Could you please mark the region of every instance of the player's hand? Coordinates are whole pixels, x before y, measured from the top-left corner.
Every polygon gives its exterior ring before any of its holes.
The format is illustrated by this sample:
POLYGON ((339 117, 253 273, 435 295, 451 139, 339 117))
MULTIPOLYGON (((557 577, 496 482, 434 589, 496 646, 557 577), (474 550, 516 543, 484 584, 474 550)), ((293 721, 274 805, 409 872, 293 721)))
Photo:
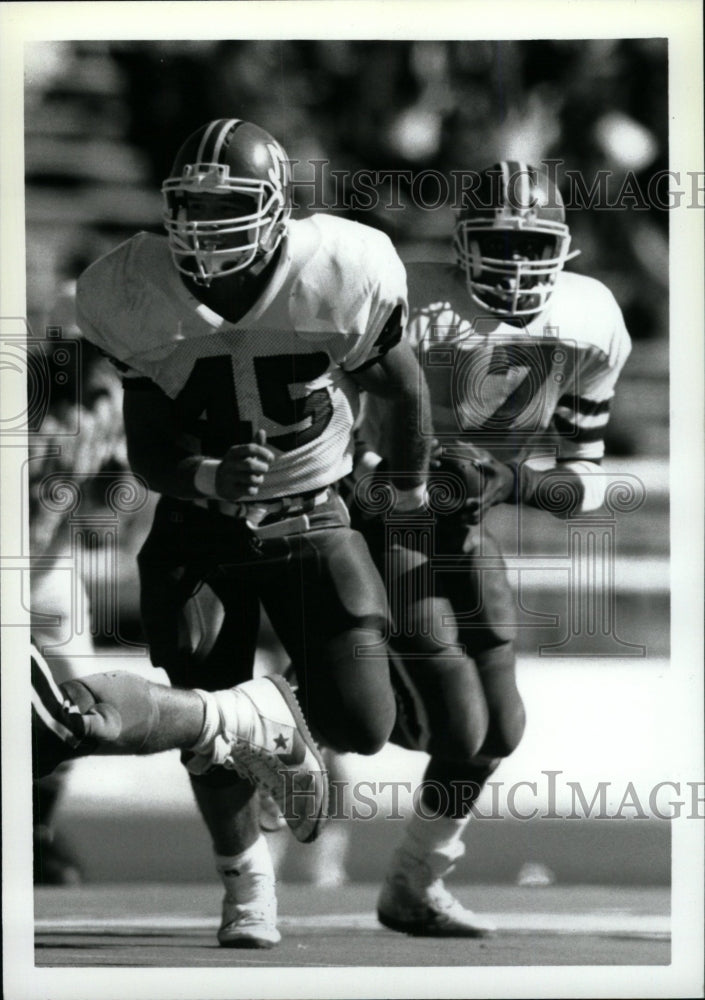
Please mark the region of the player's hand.
POLYGON ((453 514, 469 524, 478 524, 492 506, 505 502, 516 502, 516 467, 501 462, 487 450, 464 441, 455 441, 441 446, 437 441, 431 459, 431 470, 448 473, 461 480, 464 499, 462 507, 453 514))
POLYGON ((275 457, 272 451, 266 447, 266 431, 258 430, 255 436, 255 440, 246 444, 232 446, 226 453, 217 469, 215 482, 217 495, 226 500, 242 499, 244 495, 255 498, 275 457))
POLYGON ((352 488, 354 492, 354 505, 363 520, 383 519, 390 514, 399 515, 407 518, 428 517, 426 486, 422 484, 409 486, 409 477, 399 472, 389 472, 387 460, 379 461, 368 470, 357 468, 352 488))

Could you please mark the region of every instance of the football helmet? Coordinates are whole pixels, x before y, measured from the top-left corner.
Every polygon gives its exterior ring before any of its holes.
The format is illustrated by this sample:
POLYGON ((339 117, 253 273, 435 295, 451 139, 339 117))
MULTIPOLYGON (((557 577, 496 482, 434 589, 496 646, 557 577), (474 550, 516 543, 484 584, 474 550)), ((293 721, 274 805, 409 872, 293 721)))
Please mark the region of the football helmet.
POLYGON ((565 209, 560 193, 549 177, 528 164, 517 161, 502 161, 475 175, 479 183, 465 191, 455 230, 454 245, 458 265, 465 273, 469 293, 475 302, 494 315, 512 317, 536 314, 544 308, 554 289, 556 278, 567 260, 577 256, 579 251, 570 252, 570 233, 565 221, 565 209))
POLYGON ((188 137, 177 154, 170 176, 163 182, 164 222, 174 263, 178 270, 200 284, 207 286, 214 279, 247 269, 269 256, 278 246, 285 234, 292 207, 291 165, 283 148, 269 133, 255 125, 238 119, 218 119, 208 123, 188 137))

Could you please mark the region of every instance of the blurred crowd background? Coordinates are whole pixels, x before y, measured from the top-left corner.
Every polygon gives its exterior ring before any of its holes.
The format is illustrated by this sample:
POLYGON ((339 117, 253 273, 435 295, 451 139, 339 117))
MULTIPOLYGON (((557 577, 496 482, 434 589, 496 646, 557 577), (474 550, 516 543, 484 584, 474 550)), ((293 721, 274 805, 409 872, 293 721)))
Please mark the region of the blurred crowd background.
MULTIPOLYGON (((479 170, 501 158, 562 161, 556 172, 559 184, 567 171, 581 172, 589 188, 599 170, 610 170, 610 193, 615 197, 630 174, 646 192, 650 176, 668 167, 667 58, 665 39, 490 42, 274 41, 39 43, 26 48, 26 127, 28 302, 30 320, 41 322, 64 281, 73 279, 84 264, 139 228, 160 230, 160 186, 184 137, 212 117, 241 117, 257 122, 278 137, 297 164, 296 176, 305 181, 312 173, 307 161, 327 159, 334 170, 425 171, 479 170)), ((573 267, 607 281, 621 303, 633 338, 642 341, 664 338, 667 329, 668 212, 654 207, 635 211, 626 199, 622 210, 570 210, 569 221, 582 254, 573 267)), ((385 211, 383 195, 376 210, 356 212, 360 220, 387 230, 403 252, 447 254, 453 220, 451 205, 427 212, 405 199, 403 211, 385 211)), ((327 194, 338 210, 356 215, 345 203, 351 192, 329 190, 327 194)), ((306 205, 311 189, 301 189, 297 201, 306 205)))

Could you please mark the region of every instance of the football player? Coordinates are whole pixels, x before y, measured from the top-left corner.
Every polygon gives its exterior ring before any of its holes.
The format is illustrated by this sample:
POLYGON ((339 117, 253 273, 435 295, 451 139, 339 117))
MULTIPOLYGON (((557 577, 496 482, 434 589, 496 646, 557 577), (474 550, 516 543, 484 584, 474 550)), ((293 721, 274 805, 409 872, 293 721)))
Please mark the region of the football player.
MULTIPOLYGON (((631 347, 620 309, 609 290, 597 280, 563 270, 573 253, 561 195, 548 177, 525 163, 503 162, 476 175, 477 184, 467 191, 454 234, 456 265, 425 263, 408 265, 410 309, 407 339, 418 353, 428 382, 437 445, 429 487, 429 506, 434 515, 433 542, 415 546, 404 543, 412 534, 391 536, 369 509, 360 521, 378 565, 386 568, 389 599, 399 617, 395 650, 401 657, 405 687, 425 709, 406 734, 395 733, 395 741, 430 753, 421 799, 423 815, 411 815, 404 838, 394 855, 378 903, 379 920, 389 928, 417 935, 480 936, 492 931, 487 921, 461 906, 442 881, 464 850, 463 839, 475 800, 501 760, 515 750, 524 730, 524 710, 515 679, 514 628, 517 612, 497 543, 479 521, 494 503, 527 504, 563 517, 600 508, 605 480, 599 473, 612 396, 631 347), (452 565, 433 567, 433 555, 452 557, 452 565)), ((371 449, 360 466, 371 470, 377 457, 392 455, 383 408, 370 398, 361 435, 371 449)), ((365 508, 362 478, 357 487, 359 508, 365 508)))
POLYGON ((189 770, 201 774, 218 765, 229 768, 273 797, 298 840, 306 842, 316 839, 327 814, 328 784, 324 762, 308 729, 295 696, 285 679, 278 676, 257 678, 230 689, 213 692, 175 689, 148 681, 128 672, 105 672, 57 684, 38 648, 31 646, 33 774, 36 781, 52 773, 62 762, 89 755, 146 755, 177 748, 188 751, 189 770))
MULTIPOLYGON (((417 509, 422 502, 430 447, 416 431, 424 396, 421 373, 412 348, 401 339, 407 311, 405 271, 387 236, 370 228, 328 215, 293 221, 290 164, 279 142, 256 125, 237 119, 220 119, 208 123, 186 139, 163 186, 166 238, 141 232, 92 265, 78 280, 78 315, 83 334, 110 355, 123 374, 125 425, 131 466, 161 497, 150 533, 139 556, 142 614, 153 663, 164 667, 174 685, 214 690, 251 677, 261 603, 295 666, 302 706, 317 735, 333 749, 369 754, 381 749, 391 731, 396 715, 384 640, 387 618, 385 589, 361 535, 353 530, 336 485, 352 468, 351 432, 363 389, 391 401, 390 432, 405 480, 397 501, 400 509, 417 509)), ((270 947, 278 942, 273 866, 258 826, 252 786, 230 771, 218 767, 192 779, 197 802, 210 832, 225 892, 218 942, 226 947, 270 947)))

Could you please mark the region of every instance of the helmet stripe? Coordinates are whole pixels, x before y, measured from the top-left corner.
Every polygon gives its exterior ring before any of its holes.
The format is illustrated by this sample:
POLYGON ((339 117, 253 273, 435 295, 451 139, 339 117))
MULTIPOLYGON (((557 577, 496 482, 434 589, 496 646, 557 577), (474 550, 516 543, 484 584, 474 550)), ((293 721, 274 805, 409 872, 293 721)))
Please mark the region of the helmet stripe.
POLYGON ((218 119, 209 123, 205 130, 197 152, 196 162, 204 162, 217 163, 221 151, 225 141, 233 126, 240 123, 240 119, 218 119), (207 153, 210 141, 213 140, 213 153, 207 153))
POLYGON ((237 119, 230 119, 225 122, 224 126, 216 140, 214 150, 213 158, 212 162, 219 163, 221 153, 227 138, 231 135, 234 130, 241 122, 237 119))
POLYGON ((205 162, 211 162, 210 158, 206 158, 205 152, 211 136, 216 129, 221 125, 223 120, 214 120, 207 126, 202 137, 196 156, 195 161, 196 163, 205 162))

